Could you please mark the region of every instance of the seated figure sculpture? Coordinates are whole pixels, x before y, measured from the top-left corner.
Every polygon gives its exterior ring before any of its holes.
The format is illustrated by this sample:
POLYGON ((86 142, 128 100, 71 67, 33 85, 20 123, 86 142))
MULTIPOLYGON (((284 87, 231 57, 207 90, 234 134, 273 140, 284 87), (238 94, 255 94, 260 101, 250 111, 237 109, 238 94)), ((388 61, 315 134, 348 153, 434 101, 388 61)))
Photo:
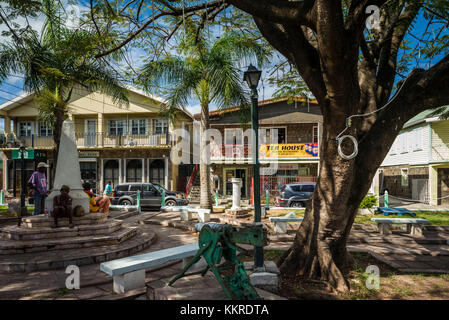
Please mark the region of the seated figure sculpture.
POLYGON ((54 197, 54 206, 53 210, 51 214, 54 219, 54 223, 52 224, 52 228, 58 227, 58 218, 63 217, 69 217, 69 227, 72 228, 74 227, 72 219, 72 199, 69 194, 70 189, 67 185, 63 185, 60 190, 61 194, 54 197))
POLYGON ((104 215, 109 215, 109 207, 111 203, 111 202, 110 198, 106 196, 102 197, 100 196, 96 196, 91 190, 91 185, 87 182, 83 184, 83 186, 84 192, 88 195, 89 199, 89 208, 90 212, 101 212, 106 214, 104 215))

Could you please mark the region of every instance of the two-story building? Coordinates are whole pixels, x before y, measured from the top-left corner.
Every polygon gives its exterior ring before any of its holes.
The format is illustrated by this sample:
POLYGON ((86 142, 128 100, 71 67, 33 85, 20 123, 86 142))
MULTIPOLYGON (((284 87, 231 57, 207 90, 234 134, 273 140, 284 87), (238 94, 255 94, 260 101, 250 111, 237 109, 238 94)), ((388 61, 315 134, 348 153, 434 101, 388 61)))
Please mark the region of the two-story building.
MULTIPOLYGON (((123 182, 148 182, 157 183, 171 189, 177 189, 178 167, 169 160, 171 147, 175 138, 171 133, 176 128, 184 128, 191 132, 193 117, 180 106, 174 123, 170 121, 165 114, 161 113, 161 99, 134 88, 129 88, 128 94, 129 104, 120 106, 114 103, 111 97, 97 92, 89 92, 82 87, 73 91, 68 111, 69 116, 75 124, 75 133, 79 154, 82 179, 91 183, 97 191, 103 190, 106 182, 111 181, 114 186, 123 182)), ((31 159, 26 161, 25 171, 27 179, 34 170, 37 162, 44 161, 50 165, 48 172, 50 184, 52 180, 53 152, 54 146, 52 129, 40 121, 38 115, 38 106, 32 93, 27 93, 0 105, 0 117, 4 119, 4 128, 5 136, 1 146, 3 170, 2 188, 16 194, 20 191, 21 164, 17 159, 18 147, 22 144, 28 149, 33 149, 31 159)))
MULTIPOLYGON (((419 201, 433 205, 448 204, 449 200, 449 121, 431 114, 436 110, 428 110, 419 114, 407 122, 397 137, 378 171, 378 179, 375 183, 382 194, 386 189, 392 196, 419 201)), ((447 111, 449 111, 449 106, 446 106, 447 111)))
MULTIPOLYGON (((272 99, 259 101, 259 155, 261 166, 261 189, 264 193, 267 187, 272 194, 279 190, 282 185, 290 182, 315 181, 319 170, 319 145, 322 129, 322 117, 320 109, 315 100, 308 102, 298 99, 291 104, 287 103, 287 99, 272 99)), ((242 178, 242 197, 249 198, 251 194, 253 171, 252 159, 253 149, 246 130, 251 128, 250 117, 243 119, 240 107, 233 107, 210 112, 210 127, 219 131, 221 135, 221 141, 211 140, 211 173, 213 181, 213 190, 217 191, 222 195, 232 195, 231 177, 242 178)), ((200 114, 195 114, 195 119, 200 120, 200 114)))

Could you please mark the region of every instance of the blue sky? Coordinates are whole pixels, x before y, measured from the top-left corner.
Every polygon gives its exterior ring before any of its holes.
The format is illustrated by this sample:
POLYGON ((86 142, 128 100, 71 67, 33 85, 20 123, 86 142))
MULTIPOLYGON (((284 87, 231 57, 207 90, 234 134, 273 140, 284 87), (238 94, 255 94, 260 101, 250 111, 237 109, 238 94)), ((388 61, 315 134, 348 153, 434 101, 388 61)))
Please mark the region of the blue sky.
MULTIPOLYGON (((12 76, 6 79, 0 86, 0 105, 14 98, 22 93, 23 79, 18 75, 16 76, 12 76)), ((275 90, 275 89, 263 80, 267 75, 267 70, 263 70, 262 81, 259 85, 259 100, 267 99, 271 98, 275 90)), ((426 27, 427 23, 421 13, 415 23, 413 33, 420 35, 426 27)), ((146 53, 141 49, 139 50, 135 50, 129 53, 130 59, 135 62, 136 67, 139 65, 140 57, 146 53)), ((30 22, 34 30, 41 30, 43 22, 43 18, 39 18, 35 19, 31 19, 30 22)), ((194 100, 191 100, 188 107, 188 110, 193 113, 198 113, 200 110, 198 102, 194 100)), ((419 65, 422 68, 429 68, 428 61, 421 59, 419 65)), ((414 46, 419 42, 411 36, 409 36, 405 39, 412 41, 411 46, 414 46)), ((3 119, 0 119, 0 129, 4 128, 3 119)), ((5 29, 4 24, 0 25, 0 32, 5 29)), ((432 65, 442 57, 439 57, 431 62, 432 65)), ((1 37, 0 41, 7 41, 7 38, 1 37)), ((88 9, 86 7, 81 7, 81 12, 88 9)), ((212 105, 211 110, 216 109, 212 105)), ((17 22, 19 23, 24 22, 19 20, 17 22)), ((412 68, 417 67, 416 63, 412 68)), ((397 80, 401 78, 399 76, 397 80)))

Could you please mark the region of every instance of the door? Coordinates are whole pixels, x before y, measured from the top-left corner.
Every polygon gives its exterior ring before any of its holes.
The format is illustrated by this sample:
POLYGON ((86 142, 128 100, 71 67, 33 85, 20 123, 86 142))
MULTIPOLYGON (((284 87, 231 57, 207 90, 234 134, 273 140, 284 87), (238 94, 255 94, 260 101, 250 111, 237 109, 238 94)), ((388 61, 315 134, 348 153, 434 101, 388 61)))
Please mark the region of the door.
POLYGON ((152 185, 150 184, 144 184, 143 187, 143 198, 145 202, 141 204, 144 205, 154 207, 161 207, 162 197, 161 193, 152 185))
POLYGON ((449 196, 449 168, 440 168, 442 169, 438 169, 437 174, 438 172, 438 198, 445 197, 447 198, 438 199, 438 204, 441 205, 445 205, 449 203, 449 198, 446 196, 449 196))
POLYGON ((421 202, 428 202, 428 179, 413 179, 412 182, 412 199, 417 200, 421 202))
POLYGON ((119 183, 119 162, 116 160, 107 160, 104 165, 104 181, 103 185, 105 186, 110 181, 113 188, 114 189, 119 183))
POLYGON ((92 147, 96 146, 96 120, 86 120, 85 137, 85 146, 88 147, 92 147))
POLYGON ((150 182, 156 184, 158 184, 166 187, 167 189, 167 186, 165 186, 165 164, 163 160, 159 159, 152 161, 149 167, 149 174, 150 182))
POLYGON ((80 165, 81 177, 82 183, 89 183, 94 193, 98 192, 97 187, 98 189, 97 182, 97 162, 91 161, 80 161, 80 165))

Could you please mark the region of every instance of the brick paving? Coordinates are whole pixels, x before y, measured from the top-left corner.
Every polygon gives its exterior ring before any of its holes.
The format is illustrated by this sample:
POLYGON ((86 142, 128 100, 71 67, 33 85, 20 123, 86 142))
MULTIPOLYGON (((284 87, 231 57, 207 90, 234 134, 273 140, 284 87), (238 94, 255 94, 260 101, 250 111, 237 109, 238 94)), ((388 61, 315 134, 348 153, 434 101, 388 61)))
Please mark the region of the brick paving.
MULTIPOLYGON (((386 236, 380 235, 377 231, 376 225, 366 224, 354 224, 348 243, 348 250, 352 252, 366 252, 370 253, 378 259, 397 269, 401 272, 434 273, 449 273, 449 226, 443 226, 437 227, 431 226, 427 227, 429 230, 424 232, 423 236, 414 236, 404 232, 404 226, 395 226, 396 230, 392 235, 386 236)), ((160 214, 144 222, 149 223, 193 230, 194 224, 198 222, 195 214, 193 214, 193 220, 188 222, 183 222, 180 220, 179 213, 170 213, 160 214)), ((285 250, 290 247, 295 235, 294 233, 300 223, 288 223, 288 233, 281 235, 270 233, 269 238, 270 242, 266 249, 272 249, 285 250)), ((212 220, 218 222, 223 215, 219 214, 214 214, 212 220)), ((273 231, 271 224, 265 221, 264 226, 273 231)), ((246 249, 251 249, 251 246, 242 246, 246 249)))
MULTIPOLYGON (((80 266, 81 276, 81 289, 72 291, 64 290, 66 275, 64 269, 8 274, 0 274, 0 299, 62 299, 66 300, 83 299, 96 299, 105 300, 126 298, 131 299, 147 299, 145 289, 132 291, 124 295, 114 294, 112 290, 112 278, 99 270, 99 264, 80 266)), ((378 259, 403 272, 410 272, 419 273, 424 272, 449 273, 449 244, 420 243, 421 238, 395 232, 392 236, 382 237, 375 230, 375 226, 369 225, 356 225, 351 235, 352 240, 347 244, 350 252, 369 252, 378 259)), ((192 229, 197 220, 184 223, 179 220, 179 214, 173 213, 143 212, 145 213, 124 218, 124 225, 131 226, 138 225, 140 231, 155 232, 158 236, 157 241, 139 254, 168 248, 197 241, 197 237, 193 234, 192 229)), ((147 284, 170 278, 179 272, 182 266, 181 262, 174 262, 152 270, 147 270, 146 279, 147 284)), ((265 249, 274 249, 287 250, 291 245, 294 235, 290 233, 282 236, 271 236, 269 246, 265 249)), ((423 236, 436 240, 449 238, 449 231, 444 229, 427 233, 423 236)), ((248 245, 246 249, 252 249, 248 245)))
MULTIPOLYGON (((67 276, 64 269, 43 271, 12 273, 0 273, 0 299, 70 299, 109 299, 124 298, 120 295, 114 294, 112 290, 112 278, 99 270, 99 264, 80 266, 81 286, 80 290, 75 290, 68 292, 64 289, 67 276)), ((155 251, 194 242, 197 241, 197 237, 191 233, 181 231, 177 229, 158 226, 139 224, 139 230, 142 232, 148 231, 155 232, 158 236, 157 242, 137 254, 155 251)), ((181 263, 152 272, 151 268, 147 273, 147 281, 158 279, 174 275, 181 269, 181 263)), ((140 221, 149 217, 156 213, 151 212, 125 219, 125 225, 136 225, 140 221)), ((136 292, 135 294, 142 294, 145 292, 136 292)))

